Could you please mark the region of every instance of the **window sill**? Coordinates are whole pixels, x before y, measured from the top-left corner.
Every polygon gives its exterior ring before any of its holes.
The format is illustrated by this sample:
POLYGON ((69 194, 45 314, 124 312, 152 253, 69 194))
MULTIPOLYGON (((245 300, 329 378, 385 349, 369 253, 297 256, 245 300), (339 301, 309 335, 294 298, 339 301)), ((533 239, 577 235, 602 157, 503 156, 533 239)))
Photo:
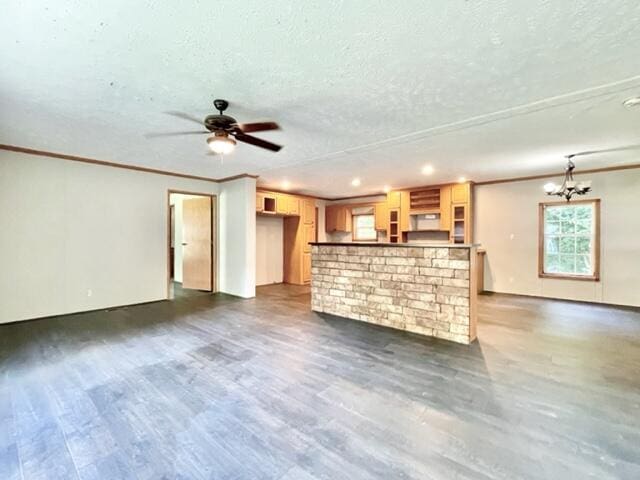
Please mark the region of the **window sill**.
POLYGON ((592 281, 596 282, 600 280, 598 275, 580 275, 562 274, 542 273, 538 273, 539 278, 564 279, 569 280, 588 281, 592 281))

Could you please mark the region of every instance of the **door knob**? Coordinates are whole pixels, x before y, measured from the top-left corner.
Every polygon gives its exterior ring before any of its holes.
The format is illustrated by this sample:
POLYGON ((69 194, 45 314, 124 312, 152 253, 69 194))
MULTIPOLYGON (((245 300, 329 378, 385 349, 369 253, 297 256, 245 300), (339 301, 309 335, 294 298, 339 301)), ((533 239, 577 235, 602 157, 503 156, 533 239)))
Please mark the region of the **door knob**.
POLYGON ((183 241, 182 246, 187 246, 188 244, 184 242, 183 241))

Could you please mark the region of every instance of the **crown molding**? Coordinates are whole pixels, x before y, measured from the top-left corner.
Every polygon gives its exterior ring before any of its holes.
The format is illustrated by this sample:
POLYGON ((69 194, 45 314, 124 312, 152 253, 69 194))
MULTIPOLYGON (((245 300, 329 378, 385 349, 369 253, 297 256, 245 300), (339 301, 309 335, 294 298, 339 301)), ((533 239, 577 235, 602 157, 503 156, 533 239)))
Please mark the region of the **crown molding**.
POLYGON ((0 150, 52 158, 91 164, 155 174, 177 177, 217 183, 222 183, 235 180, 242 178, 250 178, 257 179, 258 175, 252 175, 247 173, 221 178, 216 178, 186 174, 182 173, 152 168, 119 163, 74 155, 59 153, 12 145, 0 144, 0 150))

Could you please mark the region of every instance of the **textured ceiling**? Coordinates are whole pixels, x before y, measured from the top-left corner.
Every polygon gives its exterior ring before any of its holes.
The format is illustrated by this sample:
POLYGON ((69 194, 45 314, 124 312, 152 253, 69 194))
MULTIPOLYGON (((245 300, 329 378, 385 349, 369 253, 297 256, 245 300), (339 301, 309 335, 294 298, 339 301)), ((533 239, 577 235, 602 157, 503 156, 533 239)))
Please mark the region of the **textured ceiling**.
MULTIPOLYGON (((191 2, 110 0, 106 2, 4 0, 0 20, 0 143, 15 145, 211 177, 222 177, 242 173, 259 174, 261 184, 278 187, 285 178, 297 190, 329 197, 379 192, 383 185, 404 186, 450 181, 462 176, 478 181, 563 170, 563 155, 577 151, 640 143, 640 111, 622 108, 623 99, 640 94, 640 3, 636 0, 504 0, 482 1, 444 0, 348 2, 222 1, 191 2), (242 145, 223 161, 208 155, 204 136, 146 139, 147 133, 198 129, 195 125, 164 113, 179 110, 204 118, 217 96, 232 101, 228 112, 240 121, 276 120, 284 130, 260 135, 286 146, 277 154, 242 145), (423 164, 431 164, 436 172, 428 178, 419 173, 423 164), (357 176, 363 180, 359 188, 351 187, 350 180, 357 176)), ((578 169, 640 162, 640 151, 579 158, 578 169)))

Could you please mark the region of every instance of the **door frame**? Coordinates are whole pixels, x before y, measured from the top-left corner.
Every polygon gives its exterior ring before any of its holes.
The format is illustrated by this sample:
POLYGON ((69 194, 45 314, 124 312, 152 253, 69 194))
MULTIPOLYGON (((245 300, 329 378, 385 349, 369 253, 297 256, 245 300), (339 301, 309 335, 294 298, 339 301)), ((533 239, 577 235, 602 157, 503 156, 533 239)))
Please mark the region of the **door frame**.
POLYGON ((211 204, 212 219, 211 228, 211 239, 212 277, 212 294, 218 292, 218 208, 217 195, 209 193, 205 193, 173 189, 168 189, 166 198, 167 216, 167 234, 166 257, 166 296, 167 300, 172 300, 171 293, 170 258, 171 238, 171 217, 170 208, 171 210, 170 198, 171 194, 178 194, 199 196, 210 198, 211 204))

